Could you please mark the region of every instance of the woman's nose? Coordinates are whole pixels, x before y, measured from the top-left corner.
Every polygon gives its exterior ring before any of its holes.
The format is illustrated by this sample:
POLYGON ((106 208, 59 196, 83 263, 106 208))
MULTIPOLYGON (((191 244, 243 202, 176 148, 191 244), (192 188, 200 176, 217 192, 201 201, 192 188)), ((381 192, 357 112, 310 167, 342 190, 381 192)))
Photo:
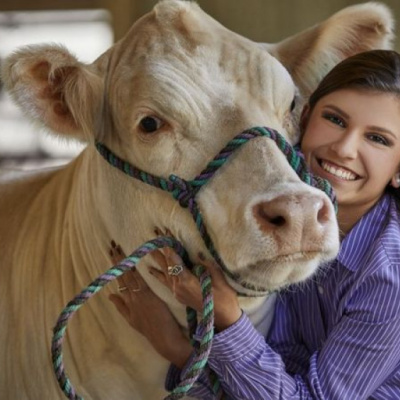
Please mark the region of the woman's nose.
POLYGON ((359 148, 359 133, 355 130, 349 131, 343 133, 340 138, 339 138, 331 144, 331 148, 338 156, 342 158, 346 158, 355 159, 357 156, 359 148))

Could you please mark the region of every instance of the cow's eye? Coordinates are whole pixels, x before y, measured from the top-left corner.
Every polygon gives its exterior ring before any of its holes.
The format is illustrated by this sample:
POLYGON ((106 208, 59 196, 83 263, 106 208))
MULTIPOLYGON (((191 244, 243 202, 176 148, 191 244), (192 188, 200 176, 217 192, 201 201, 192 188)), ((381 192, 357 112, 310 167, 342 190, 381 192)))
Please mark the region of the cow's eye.
POLYGON ((296 99, 294 98, 290 106, 290 112, 291 112, 295 109, 296 103, 296 99))
POLYGON ((140 122, 140 127, 144 133, 152 133, 158 130, 162 127, 163 123, 160 119, 154 116, 145 116, 140 122))

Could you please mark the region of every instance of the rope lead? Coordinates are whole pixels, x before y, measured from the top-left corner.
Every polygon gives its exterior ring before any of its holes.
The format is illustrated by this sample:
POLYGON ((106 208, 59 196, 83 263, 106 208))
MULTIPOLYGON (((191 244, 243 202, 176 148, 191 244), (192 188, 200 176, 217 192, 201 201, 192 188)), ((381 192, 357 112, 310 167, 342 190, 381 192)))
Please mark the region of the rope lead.
MULTIPOLYGON (((68 322, 79 309, 86 302, 106 285, 137 265, 142 258, 154 250, 166 247, 171 247, 182 257, 186 265, 190 265, 186 252, 179 241, 171 237, 160 237, 145 243, 118 264, 112 267, 82 290, 74 299, 70 301, 61 313, 54 328, 51 349, 53 366, 58 383, 65 396, 71 400, 85 400, 77 393, 65 371, 63 356, 63 343, 68 322)), ((190 308, 186 310, 189 332, 194 351, 186 369, 185 375, 177 387, 164 400, 174 400, 182 398, 190 389, 197 380, 202 372, 206 369, 209 374, 217 399, 223 399, 223 394, 216 375, 207 367, 207 363, 214 334, 214 307, 210 274, 201 266, 195 266, 192 271, 200 280, 203 299, 203 306, 199 332, 205 332, 200 339, 195 340, 194 337, 197 330, 197 312, 190 308)))

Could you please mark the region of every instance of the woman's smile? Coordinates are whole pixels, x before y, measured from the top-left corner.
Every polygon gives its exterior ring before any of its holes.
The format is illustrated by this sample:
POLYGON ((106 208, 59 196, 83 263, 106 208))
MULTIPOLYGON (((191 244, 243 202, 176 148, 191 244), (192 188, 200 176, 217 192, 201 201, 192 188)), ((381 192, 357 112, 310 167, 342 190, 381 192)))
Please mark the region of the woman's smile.
POLYGON ((346 181, 354 181, 360 178, 356 173, 342 166, 336 164, 330 161, 323 159, 317 159, 318 164, 324 172, 326 172, 330 180, 334 178, 346 181))

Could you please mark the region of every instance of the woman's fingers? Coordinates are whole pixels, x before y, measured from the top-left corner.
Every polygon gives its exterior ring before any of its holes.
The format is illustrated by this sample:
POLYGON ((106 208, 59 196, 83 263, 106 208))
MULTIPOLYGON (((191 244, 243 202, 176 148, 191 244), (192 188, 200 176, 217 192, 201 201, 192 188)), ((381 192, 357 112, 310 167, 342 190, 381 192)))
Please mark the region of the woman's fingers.
POLYGON ((148 268, 150 274, 152 275, 163 284, 169 288, 171 289, 170 283, 166 276, 164 272, 157 269, 157 268, 150 266, 148 268))
POLYGON ((183 261, 181 257, 171 248, 164 248, 163 250, 167 264, 169 265, 176 264, 183 264, 183 261))
POLYGON ((184 263, 182 259, 173 249, 169 248, 164 248, 164 252, 166 263, 166 269, 164 266, 164 271, 174 282, 176 278, 181 280, 187 277, 190 273, 186 267, 185 269, 184 263))
POLYGON ((117 278, 119 286, 119 290, 122 294, 140 292, 145 290, 149 287, 139 272, 134 268, 124 273, 124 274, 117 278))
POLYGON ((129 320, 130 314, 129 309, 124 301, 120 296, 113 294, 112 293, 109 297, 109 298, 111 301, 126 320, 129 320))
MULTIPOLYGON (((154 260, 158 265, 157 269, 153 266, 148 267, 149 273, 170 290, 179 302, 197 310, 201 310, 202 304, 202 299, 200 283, 198 279, 185 265, 181 257, 176 253, 174 249, 168 247, 161 249, 155 250, 152 254, 154 260)), ((148 291, 148 285, 136 269, 132 269, 118 278, 119 290, 122 296, 113 297, 114 303, 120 312, 125 315, 135 302, 143 298, 141 295, 148 291)), ((223 274, 217 263, 212 259, 207 259, 201 254, 199 254, 199 264, 204 265, 211 275, 214 289, 218 289, 223 294, 233 290, 227 283, 223 274)), ((126 257, 121 247, 112 241, 110 251, 113 262, 117 263, 126 257)), ((168 231, 166 235, 172 235, 168 231)), ((158 234, 163 234, 159 230, 158 234)))
MULTIPOLYGON (((177 275, 173 275, 169 274, 164 270, 160 270, 152 266, 148 266, 149 273, 153 276, 164 285, 170 289, 175 295, 176 293, 177 286, 186 285, 189 283, 191 279, 198 280, 187 268, 182 265, 182 270, 177 275)), ((171 268, 177 268, 177 266, 176 265, 171 268)), ((179 271, 178 269, 175 271, 179 271)))
POLYGON ((189 269, 184 266, 182 258, 172 249, 167 248, 163 250, 164 259, 162 263, 159 263, 161 270, 154 267, 149 267, 149 272, 159 281, 171 290, 177 300, 181 303, 191 307, 197 310, 201 309, 202 300, 200 284, 197 278, 191 273, 189 269))
MULTIPOLYGON (((157 269, 153 267, 149 267, 149 272, 165 285, 172 291, 177 283, 177 282, 181 282, 191 275, 190 271, 185 268, 182 258, 171 248, 167 247, 153 252, 153 258, 157 263, 161 269, 157 269)), ((168 230, 166 234, 171 234, 168 230)))
MULTIPOLYGON (((124 295, 130 293, 139 292, 148 288, 148 285, 142 277, 134 267, 116 279, 117 280, 119 287, 118 289, 120 293, 124 295)), ((123 250, 122 247, 113 240, 111 240, 109 252, 112 263, 115 265, 119 264, 122 260, 126 258, 126 255, 123 250)))
POLYGON ((111 245, 109 251, 110 257, 113 264, 115 265, 122 261, 126 256, 123 250, 122 251, 122 247, 113 240, 111 240, 110 245, 111 245))
POLYGON ((152 257, 157 264, 162 268, 166 270, 167 268, 167 263, 166 258, 162 250, 158 249, 159 250, 154 250, 151 254, 152 257))

